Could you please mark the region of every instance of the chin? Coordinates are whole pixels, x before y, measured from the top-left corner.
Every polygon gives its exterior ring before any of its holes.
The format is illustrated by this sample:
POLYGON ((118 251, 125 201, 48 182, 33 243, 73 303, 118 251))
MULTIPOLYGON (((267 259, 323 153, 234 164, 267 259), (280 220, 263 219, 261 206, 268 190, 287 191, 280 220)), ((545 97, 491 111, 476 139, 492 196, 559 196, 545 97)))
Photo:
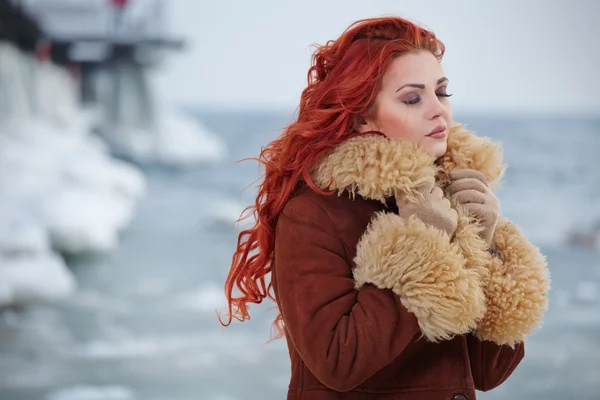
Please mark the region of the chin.
POLYGON ((430 147, 428 152, 437 158, 441 157, 446 153, 447 149, 447 144, 448 143, 445 142, 437 144, 430 146, 430 147))

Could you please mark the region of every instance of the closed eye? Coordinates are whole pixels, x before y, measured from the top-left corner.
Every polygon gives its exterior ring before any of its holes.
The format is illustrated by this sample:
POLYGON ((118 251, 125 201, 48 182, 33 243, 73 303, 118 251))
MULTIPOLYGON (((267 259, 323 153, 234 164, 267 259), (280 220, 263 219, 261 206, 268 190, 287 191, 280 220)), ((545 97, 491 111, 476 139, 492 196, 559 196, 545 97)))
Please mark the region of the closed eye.
MULTIPOLYGON (((421 101, 421 97, 420 96, 416 96, 416 97, 406 101, 404 101, 402 102, 408 105, 413 105, 417 104, 421 101)), ((452 96, 452 94, 448 94, 444 92, 442 93, 436 93, 436 96, 440 97, 447 98, 452 96)))

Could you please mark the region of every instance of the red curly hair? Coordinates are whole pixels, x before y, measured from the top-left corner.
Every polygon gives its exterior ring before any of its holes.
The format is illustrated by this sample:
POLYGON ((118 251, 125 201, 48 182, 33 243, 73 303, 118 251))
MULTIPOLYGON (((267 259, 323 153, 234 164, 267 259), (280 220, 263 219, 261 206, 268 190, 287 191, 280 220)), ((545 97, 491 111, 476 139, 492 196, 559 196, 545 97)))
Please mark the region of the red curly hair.
MULTIPOLYGON (((281 136, 263 148, 257 161, 265 167, 264 179, 259 186, 255 204, 244 210, 241 220, 254 215, 256 222, 254 226, 240 233, 225 287, 229 310, 227 323, 218 318, 223 325, 228 326, 234 318, 242 322, 249 318, 248 303, 260 303, 267 297, 276 302, 275 297, 271 294, 272 284, 265 281, 265 277, 271 270, 275 240, 275 228, 278 217, 294 191, 302 181, 319 193, 327 194, 316 188, 309 175, 310 166, 326 153, 349 138, 358 134, 355 128, 358 118, 371 110, 379 91, 382 78, 392 60, 405 53, 418 50, 429 50, 440 62, 445 51, 443 43, 430 31, 400 17, 384 17, 356 21, 337 39, 316 47, 308 73, 308 85, 302 92, 297 119, 286 128, 281 136), (234 286, 242 295, 233 297, 234 286)), ((276 339, 284 335, 282 315, 278 314, 273 324, 276 339)))

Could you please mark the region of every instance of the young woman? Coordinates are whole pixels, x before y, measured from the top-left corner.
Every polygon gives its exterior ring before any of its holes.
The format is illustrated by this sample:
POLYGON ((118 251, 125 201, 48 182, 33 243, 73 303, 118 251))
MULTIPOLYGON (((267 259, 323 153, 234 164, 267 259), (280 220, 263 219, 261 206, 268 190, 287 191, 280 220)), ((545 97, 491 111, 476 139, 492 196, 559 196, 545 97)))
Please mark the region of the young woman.
POLYGON ((297 120, 260 153, 266 172, 253 208, 257 224, 241 234, 226 285, 230 318, 248 319, 247 303, 258 303, 268 296, 275 300, 280 312, 275 326, 286 338, 292 365, 288 399, 349 399, 456 400, 475 399, 475 390, 488 391, 506 380, 524 357, 524 338, 540 324, 548 303, 549 277, 544 257, 512 223, 499 215, 499 203, 491 188, 504 171, 500 146, 453 121, 447 80, 440 64, 445 48, 433 33, 401 18, 378 18, 356 22, 338 38, 315 50, 308 85, 303 91, 297 120), (240 290, 241 296, 233 297, 233 288, 240 290), (269 285, 264 280, 271 273, 269 285))

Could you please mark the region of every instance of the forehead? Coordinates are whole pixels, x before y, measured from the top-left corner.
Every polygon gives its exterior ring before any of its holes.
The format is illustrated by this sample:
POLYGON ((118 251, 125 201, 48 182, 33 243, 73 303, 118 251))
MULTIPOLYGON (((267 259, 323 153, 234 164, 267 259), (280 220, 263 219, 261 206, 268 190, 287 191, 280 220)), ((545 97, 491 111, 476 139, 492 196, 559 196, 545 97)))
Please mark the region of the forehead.
POLYGON ((396 58, 392 61, 383 77, 382 82, 384 88, 391 85, 396 87, 395 90, 404 84, 411 83, 423 84, 427 86, 436 85, 437 80, 444 76, 443 68, 440 63, 431 52, 422 50, 422 51, 408 53, 396 58))

